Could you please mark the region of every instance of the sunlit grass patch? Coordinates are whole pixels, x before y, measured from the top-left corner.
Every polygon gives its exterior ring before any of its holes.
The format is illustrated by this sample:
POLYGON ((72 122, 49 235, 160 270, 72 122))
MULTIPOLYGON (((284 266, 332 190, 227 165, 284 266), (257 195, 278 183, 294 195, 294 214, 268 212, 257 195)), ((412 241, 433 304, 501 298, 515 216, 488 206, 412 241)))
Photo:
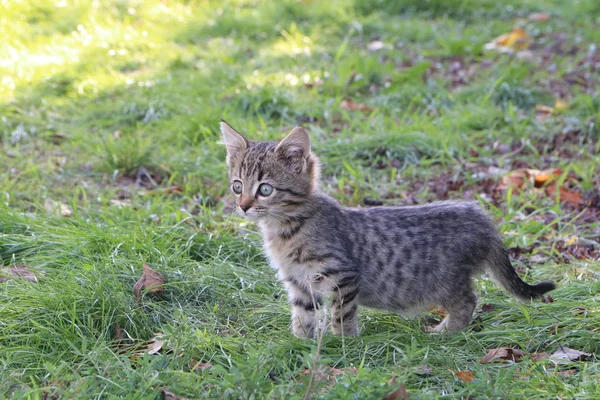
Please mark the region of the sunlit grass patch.
POLYGON ((159 398, 163 389, 187 398, 380 398, 401 385, 415 398, 470 397, 590 398, 597 392, 598 260, 598 155, 600 151, 597 50, 596 1, 519 1, 507 4, 488 1, 278 1, 41 1, 5 1, 0 7, 0 187, 0 269, 20 266, 39 273, 38 283, 11 278, 0 282, 0 392, 14 398, 79 397, 159 398), (254 140, 278 140, 298 123, 306 127, 322 164, 323 190, 347 206, 410 205, 445 199, 480 200, 498 224, 517 269, 527 281, 554 280, 558 286, 547 303, 517 303, 486 279, 478 280, 479 304, 472 327, 454 336, 425 334, 421 328, 440 315, 435 309, 411 319, 365 309, 360 316, 361 337, 350 338, 325 335, 321 343, 294 338, 289 331, 289 308, 284 290, 264 256, 257 226, 232 215, 218 121, 223 118, 254 140), (527 52, 504 54, 484 50, 484 44, 518 26, 532 38, 527 52), (532 179, 507 190, 498 183, 522 170, 557 170, 554 191, 532 179), (162 293, 135 298, 132 290, 146 263, 165 277, 162 293), (555 352, 561 345, 595 355, 563 365, 531 357, 534 352, 555 352), (519 363, 479 363, 490 348, 516 347, 527 354, 519 363), (139 353, 158 332, 164 334, 164 345, 155 355, 139 353), (471 382, 461 380, 457 371, 468 371, 471 382))

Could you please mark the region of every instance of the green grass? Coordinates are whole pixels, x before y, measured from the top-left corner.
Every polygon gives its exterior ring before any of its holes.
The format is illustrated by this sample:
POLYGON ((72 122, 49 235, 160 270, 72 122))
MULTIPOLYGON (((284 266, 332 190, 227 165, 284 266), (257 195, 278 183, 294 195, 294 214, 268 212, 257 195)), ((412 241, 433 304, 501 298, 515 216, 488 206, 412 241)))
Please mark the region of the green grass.
POLYGON ((41 1, 8 1, 0 4, 0 217, 0 266, 26 265, 40 275, 38 284, 16 279, 0 283, 0 395, 18 399, 75 398, 160 398, 162 389, 190 398, 380 398, 402 384, 414 398, 594 398, 600 390, 598 330, 600 323, 599 204, 600 122, 597 15, 600 10, 596 0, 561 1, 521 0, 508 4, 491 1, 248 1, 41 1), (528 281, 555 279, 554 303, 518 304, 485 279, 478 282, 480 303, 494 304, 492 312, 480 312, 473 328, 453 336, 424 334, 420 329, 435 312, 407 320, 384 312, 362 311, 360 338, 344 338, 326 334, 320 342, 292 337, 284 291, 264 259, 256 226, 231 216, 223 148, 219 144, 218 121, 222 118, 254 139, 277 139, 299 122, 309 129, 323 164, 324 190, 346 205, 360 205, 367 196, 391 205, 423 203, 439 199, 478 199, 488 205, 514 255, 514 264, 528 281), (582 193, 587 205, 575 206, 543 194, 543 188, 502 194, 493 190, 505 172, 520 168, 560 168, 570 190, 582 193), (564 365, 528 357, 516 364, 479 364, 490 348, 509 346, 532 352, 555 352, 560 345, 595 354, 586 360, 564 365), (531 55, 523 57, 483 51, 484 43, 521 25, 532 37, 531 55), (167 278, 163 293, 135 300, 132 290, 145 262, 167 278), (543 119, 535 112, 535 105, 553 105, 558 96, 570 106, 543 119), (157 333, 164 333, 165 344, 157 354, 135 355, 157 333), (344 98, 371 107, 372 111, 351 111, 340 106, 344 98), (51 202, 61 202, 73 212, 70 218, 58 215, 51 202), (548 12, 552 17, 543 23, 527 19, 533 12, 548 12), (471 384, 455 378, 459 369, 475 373, 471 384), (376 39, 384 43, 381 50, 368 50, 376 39), (193 367, 196 361, 212 364, 203 371, 193 367), (116 340, 117 325, 123 330, 123 340, 116 340))

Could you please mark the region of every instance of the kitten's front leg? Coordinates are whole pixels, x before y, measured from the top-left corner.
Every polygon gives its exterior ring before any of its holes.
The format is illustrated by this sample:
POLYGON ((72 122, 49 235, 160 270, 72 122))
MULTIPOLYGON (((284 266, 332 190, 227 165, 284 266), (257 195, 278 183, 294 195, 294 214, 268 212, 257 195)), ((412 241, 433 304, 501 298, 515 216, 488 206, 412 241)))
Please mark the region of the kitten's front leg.
POLYGON ((312 338, 315 336, 316 316, 314 307, 308 303, 304 304, 298 299, 295 299, 292 306, 292 332, 298 337, 305 337, 312 338))
POLYGON ((288 295, 292 308, 292 332, 298 337, 305 337, 312 338, 315 336, 316 316, 316 311, 322 303, 321 296, 309 287, 302 284, 294 280, 288 280, 286 284, 288 291, 288 295))
POLYGON ((333 290, 334 295, 332 305, 332 329, 335 334, 342 334, 348 336, 354 336, 358 335, 358 320, 357 307, 358 309, 357 297, 359 290, 359 285, 358 276, 353 274, 344 276, 334 285, 333 290))

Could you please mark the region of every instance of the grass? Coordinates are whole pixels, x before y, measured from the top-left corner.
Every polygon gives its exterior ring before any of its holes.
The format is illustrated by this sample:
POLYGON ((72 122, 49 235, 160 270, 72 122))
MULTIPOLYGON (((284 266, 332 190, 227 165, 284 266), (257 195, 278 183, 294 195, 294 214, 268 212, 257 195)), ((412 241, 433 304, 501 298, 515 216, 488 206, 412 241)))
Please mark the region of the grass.
POLYGON ((402 384, 413 398, 594 398, 600 390, 598 330, 600 281, 598 208, 599 122, 597 1, 519 0, 509 4, 486 1, 275 1, 41 1, 1 2, 0 121, 0 265, 25 265, 40 276, 37 284, 16 278, 0 283, 0 393, 15 399, 80 398, 161 398, 161 389, 189 398, 381 398, 402 384), (410 319, 364 309, 360 316, 361 337, 345 338, 326 334, 320 342, 292 337, 285 294, 263 256, 256 226, 230 216, 223 148, 218 143, 218 122, 221 117, 254 139, 277 139, 299 122, 309 128, 324 167, 324 190, 346 205, 361 205, 365 196, 389 204, 414 204, 449 198, 479 199, 489 207, 505 238, 515 265, 528 281, 555 279, 554 303, 518 304, 485 279, 478 282, 480 303, 494 305, 492 312, 478 310, 474 327, 454 336, 424 334, 420 327, 437 312, 410 319), (585 205, 568 204, 540 189, 498 193, 493 188, 505 173, 520 167, 562 169, 562 181, 586 200, 585 205), (520 363, 478 363, 489 349, 504 346, 551 354, 561 346, 595 354, 585 360, 562 364, 526 356, 520 363), (483 51, 484 43, 520 25, 532 36, 531 54, 526 57, 483 51), (136 300, 131 292, 145 262, 167 278, 162 294, 136 300), (139 355, 157 333, 163 333, 164 345, 158 353, 139 355), (535 105, 552 106, 558 96, 569 106, 544 117, 535 105), (352 111, 341 106, 343 99, 369 107, 367 111, 352 111), (528 19, 533 12, 548 12, 551 19, 541 22, 528 19), (457 379, 456 371, 473 372, 472 383, 457 379), (72 214, 65 218, 52 204, 63 204, 72 214))

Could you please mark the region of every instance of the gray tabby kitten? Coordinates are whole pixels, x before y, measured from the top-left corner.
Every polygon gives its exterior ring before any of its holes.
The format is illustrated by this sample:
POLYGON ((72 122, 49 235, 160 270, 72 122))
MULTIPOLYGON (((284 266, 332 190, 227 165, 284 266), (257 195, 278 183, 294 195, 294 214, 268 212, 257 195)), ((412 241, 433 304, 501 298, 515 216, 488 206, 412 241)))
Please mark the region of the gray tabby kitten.
POLYGON ((357 305, 398 312, 435 305, 443 307, 448 314, 440 324, 427 330, 433 332, 457 332, 470 324, 477 300, 472 287, 472 276, 486 269, 496 281, 515 297, 525 300, 537 298, 556 287, 551 281, 530 285, 521 280, 512 267, 500 236, 488 216, 476 202, 441 202, 422 206, 365 208, 345 208, 319 190, 319 165, 317 157, 311 152, 309 136, 302 127, 296 127, 280 143, 250 141, 222 120, 221 125, 223 141, 226 146, 231 186, 239 213, 257 222, 261 230, 267 255, 287 290, 292 308, 292 328, 295 335, 302 337, 314 337, 316 320, 315 312, 327 298, 332 298, 332 329, 335 334, 358 335, 357 305))

